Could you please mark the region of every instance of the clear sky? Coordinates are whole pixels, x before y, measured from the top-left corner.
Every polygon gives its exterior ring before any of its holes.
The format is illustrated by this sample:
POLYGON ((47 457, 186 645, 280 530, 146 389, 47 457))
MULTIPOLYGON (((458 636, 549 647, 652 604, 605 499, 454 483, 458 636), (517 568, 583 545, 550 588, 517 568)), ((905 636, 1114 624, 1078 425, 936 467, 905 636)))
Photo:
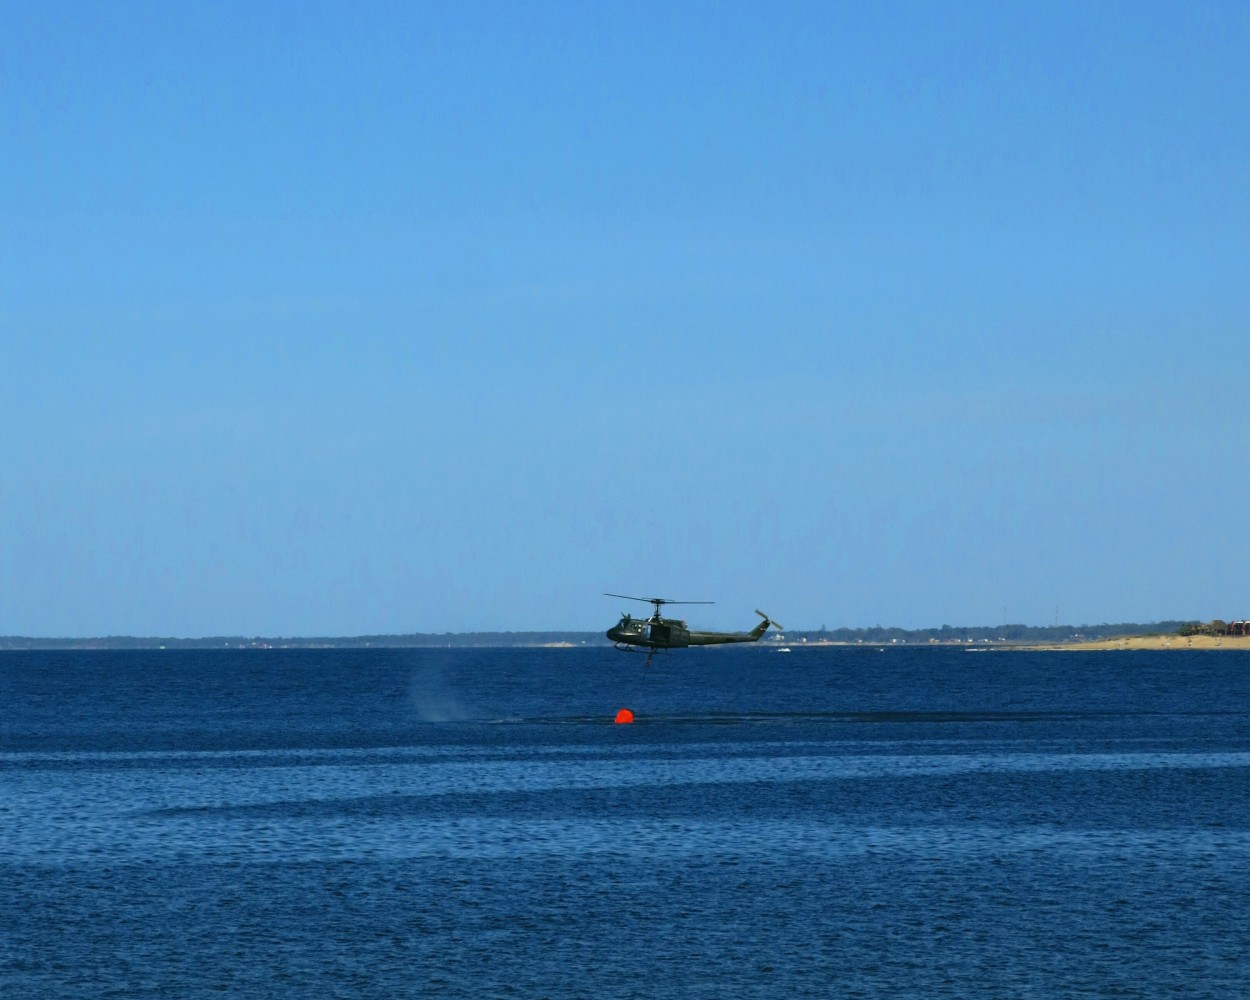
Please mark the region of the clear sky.
POLYGON ((758 606, 793 628, 1117 621, 1250 616, 1250 4, 1231 3, 399 3, 107 3, 0 0, 0 634, 288 635, 608 627, 622 607, 602 590, 712 601, 697 624, 744 628, 758 606))

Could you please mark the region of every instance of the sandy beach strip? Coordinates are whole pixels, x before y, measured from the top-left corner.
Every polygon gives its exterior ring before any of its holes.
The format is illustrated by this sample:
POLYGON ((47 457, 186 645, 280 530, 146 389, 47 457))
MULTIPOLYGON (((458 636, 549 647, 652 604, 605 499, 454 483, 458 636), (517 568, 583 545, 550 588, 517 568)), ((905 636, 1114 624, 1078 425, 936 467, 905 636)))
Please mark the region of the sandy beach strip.
POLYGON ((1111 638, 1101 640, 1014 646, 1005 648, 1034 651, 1042 650, 1065 651, 1121 650, 1250 650, 1250 636, 1221 636, 1199 635, 1189 636, 1167 635, 1143 635, 1111 638))

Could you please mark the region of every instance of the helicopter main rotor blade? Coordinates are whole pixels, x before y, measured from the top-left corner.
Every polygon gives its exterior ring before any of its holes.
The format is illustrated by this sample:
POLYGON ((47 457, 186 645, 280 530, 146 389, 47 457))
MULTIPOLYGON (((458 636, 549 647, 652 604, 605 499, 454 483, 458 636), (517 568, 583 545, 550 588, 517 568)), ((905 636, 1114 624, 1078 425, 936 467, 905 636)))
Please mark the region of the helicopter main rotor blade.
POLYGON ((706 601, 683 601, 659 598, 644 598, 627 595, 623 595, 605 592, 603 596, 611 596, 624 599, 628 599, 656 605, 675 604, 713 604, 716 602, 706 601))

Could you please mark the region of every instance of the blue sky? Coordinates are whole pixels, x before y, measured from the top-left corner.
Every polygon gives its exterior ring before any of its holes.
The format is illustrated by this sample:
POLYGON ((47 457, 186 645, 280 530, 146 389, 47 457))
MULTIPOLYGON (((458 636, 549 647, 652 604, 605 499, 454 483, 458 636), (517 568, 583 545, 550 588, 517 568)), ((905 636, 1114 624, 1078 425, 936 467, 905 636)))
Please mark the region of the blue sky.
POLYGON ((792 627, 1084 622, 1250 615, 1244 544, 1250 489, 1247 335, 1250 306, 1250 9, 1243 4, 43 3, 0 3, 0 634, 308 634, 606 627, 621 608, 602 590, 714 601, 699 624, 745 626, 759 606, 792 627))

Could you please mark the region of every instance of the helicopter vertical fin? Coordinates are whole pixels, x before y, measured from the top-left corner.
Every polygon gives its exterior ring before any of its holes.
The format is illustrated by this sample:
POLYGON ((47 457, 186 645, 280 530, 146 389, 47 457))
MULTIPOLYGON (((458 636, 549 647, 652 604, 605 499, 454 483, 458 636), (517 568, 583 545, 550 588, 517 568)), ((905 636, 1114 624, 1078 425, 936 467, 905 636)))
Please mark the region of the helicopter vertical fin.
POLYGON ((772 626, 778 629, 782 627, 777 623, 773 621, 763 612, 757 609, 756 612, 763 620, 749 633, 753 640, 757 640, 762 637, 768 628, 772 626))

